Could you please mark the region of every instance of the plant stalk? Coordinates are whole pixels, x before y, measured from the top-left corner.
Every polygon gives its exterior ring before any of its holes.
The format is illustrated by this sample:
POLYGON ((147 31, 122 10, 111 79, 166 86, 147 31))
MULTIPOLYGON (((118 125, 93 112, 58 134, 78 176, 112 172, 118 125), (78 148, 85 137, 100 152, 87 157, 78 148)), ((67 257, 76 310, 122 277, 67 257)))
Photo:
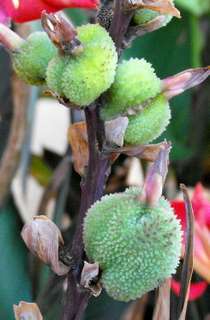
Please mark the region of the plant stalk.
MULTIPOLYGON (((104 123, 100 118, 99 113, 101 105, 101 99, 99 98, 96 102, 85 109, 89 150, 89 161, 85 177, 81 182, 81 203, 75 232, 70 253, 74 263, 73 270, 70 271, 68 275, 68 287, 66 297, 66 301, 64 309, 63 320, 80 320, 88 304, 91 294, 90 292, 86 291, 79 286, 81 273, 85 258, 85 254, 83 240, 83 222, 87 211, 94 202, 98 200, 103 196, 105 184, 110 168, 110 163, 109 156, 103 154, 103 147, 105 144, 105 134, 104 123)), ((113 19, 110 29, 110 35, 114 41, 118 52, 120 53, 125 33, 126 33, 133 13, 124 12, 124 4, 126 0, 116 0, 113 19)))
POLYGON ((67 294, 68 300, 65 307, 63 319, 66 320, 79 320, 88 303, 88 301, 91 296, 90 292, 85 291, 77 287, 80 280, 80 276, 85 256, 83 240, 83 221, 87 211, 93 203, 101 198, 103 194, 108 171, 109 171, 110 163, 109 158, 102 153, 99 149, 99 145, 104 142, 103 131, 104 133, 104 123, 99 118, 98 107, 95 105, 86 108, 85 112, 87 127, 89 146, 89 160, 85 179, 82 179, 81 186, 81 204, 77 222, 77 224, 71 250, 71 256, 74 262, 75 268, 68 274, 68 287, 67 294), (98 142, 100 136, 100 141, 98 142))

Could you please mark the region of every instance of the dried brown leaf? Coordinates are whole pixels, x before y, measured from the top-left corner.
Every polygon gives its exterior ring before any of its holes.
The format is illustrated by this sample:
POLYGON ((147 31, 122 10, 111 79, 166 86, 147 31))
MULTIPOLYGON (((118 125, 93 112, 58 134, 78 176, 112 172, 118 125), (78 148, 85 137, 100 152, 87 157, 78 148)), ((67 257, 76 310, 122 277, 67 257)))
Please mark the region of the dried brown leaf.
POLYGON ((105 124, 105 129, 106 139, 109 144, 114 144, 120 146, 120 147, 123 146, 124 142, 124 138, 125 132, 127 128, 128 124, 128 118, 126 117, 119 117, 119 118, 109 121, 108 120, 105 124))
POLYGON ((162 142, 158 144, 143 145, 135 146, 126 146, 121 148, 111 149, 111 148, 107 150, 107 152, 115 154, 122 154, 120 153, 130 156, 135 156, 141 159, 154 162, 158 155, 161 149, 163 149, 168 142, 162 142))
POLYGON ((86 123, 84 122, 79 122, 70 126, 69 130, 68 131, 68 139, 72 149, 73 157, 73 162, 75 171, 82 176, 83 174, 84 176, 85 168, 88 163, 89 154, 88 145, 88 141, 86 123))
POLYGON ((85 261, 84 264, 84 266, 82 270, 80 284, 85 288, 90 290, 93 296, 98 297, 100 294, 102 290, 101 284, 99 282, 99 272, 100 272, 98 263, 93 263, 91 264, 85 261))
POLYGON ((16 320, 43 320, 43 318, 39 309, 38 305, 35 303, 30 303, 22 301, 18 304, 20 305, 13 305, 13 308, 16 320))
POLYGON ((157 299, 153 316, 153 320, 169 320, 170 318, 170 293, 171 283, 171 279, 167 279, 159 288, 158 298, 157 299))
POLYGON ((49 264, 52 270, 59 276, 67 274, 70 268, 63 264, 59 259, 59 246, 64 244, 64 242, 60 231, 56 225, 50 219, 45 216, 40 215, 33 218, 33 220, 29 223, 25 224, 22 230, 21 235, 26 245, 32 253, 41 259, 44 263, 49 264))

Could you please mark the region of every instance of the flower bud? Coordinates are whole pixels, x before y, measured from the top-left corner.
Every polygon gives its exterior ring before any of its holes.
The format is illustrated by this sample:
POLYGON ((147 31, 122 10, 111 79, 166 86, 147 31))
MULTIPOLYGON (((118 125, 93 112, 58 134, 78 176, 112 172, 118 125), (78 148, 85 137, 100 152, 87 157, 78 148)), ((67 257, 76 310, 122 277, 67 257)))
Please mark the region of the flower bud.
POLYGON ((168 170, 169 157, 169 153, 171 148, 171 145, 166 142, 162 145, 162 146, 157 157, 154 162, 150 167, 147 174, 144 185, 142 193, 142 196, 140 197, 141 201, 143 201, 149 206, 155 206, 159 201, 161 197, 163 188, 168 170))
POLYGON ((26 245, 32 253, 41 259, 44 263, 49 264, 52 270, 58 275, 63 275, 69 272, 69 268, 60 261, 59 260, 59 246, 64 244, 62 236, 60 231, 56 225, 49 219, 45 216, 40 215, 33 218, 31 222, 26 224, 23 228, 21 235, 26 245))

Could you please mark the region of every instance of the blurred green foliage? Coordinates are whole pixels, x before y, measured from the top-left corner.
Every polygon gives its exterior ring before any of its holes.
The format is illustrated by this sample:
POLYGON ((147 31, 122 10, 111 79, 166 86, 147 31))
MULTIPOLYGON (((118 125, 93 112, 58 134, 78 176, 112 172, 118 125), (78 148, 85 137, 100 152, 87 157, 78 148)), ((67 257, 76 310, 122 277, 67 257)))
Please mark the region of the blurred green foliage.
POLYGON ((18 304, 20 300, 31 301, 31 281, 28 263, 28 251, 23 242, 20 235, 21 229, 21 222, 16 208, 11 199, 10 199, 0 213, 0 253, 1 251, 0 267, 0 319, 14 320, 13 311, 13 304, 18 304))

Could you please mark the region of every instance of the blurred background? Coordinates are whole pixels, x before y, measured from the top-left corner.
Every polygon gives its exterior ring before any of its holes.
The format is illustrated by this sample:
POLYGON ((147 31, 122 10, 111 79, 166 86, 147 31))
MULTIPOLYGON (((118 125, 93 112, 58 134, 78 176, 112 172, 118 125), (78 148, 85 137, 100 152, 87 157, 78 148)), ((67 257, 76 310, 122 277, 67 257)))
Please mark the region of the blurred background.
MULTIPOLYGON (((24 85, 12 72, 10 58, 6 51, 0 46, 0 194, 4 195, 8 181, 12 181, 10 192, 0 210, 0 319, 14 319, 12 305, 22 300, 38 302, 45 320, 59 319, 62 296, 63 281, 50 273, 49 269, 29 253, 20 237, 20 232, 23 224, 36 214, 45 213, 55 221, 63 232, 65 240, 69 241, 74 229, 74 219, 79 207, 80 199, 80 177, 73 168, 71 151, 68 141, 68 129, 70 124, 81 120, 83 116, 79 111, 71 111, 59 104, 40 89, 24 85), (15 146, 21 146, 21 153, 15 146)), ((204 188, 202 192, 205 196, 210 223, 210 79, 200 86, 172 100, 172 120, 167 130, 158 141, 165 139, 172 141, 171 163, 165 190, 165 194, 171 199, 180 197, 178 189, 179 183, 185 183, 192 191, 197 183, 201 182, 204 188)), ((122 58, 143 57, 152 63, 158 75, 162 79, 188 68, 210 65, 210 5, 202 7, 203 0, 191 1, 177 0, 177 6, 181 11, 182 19, 173 19, 168 26, 138 39, 124 53, 122 58)), ((152 292, 139 301, 128 304, 116 302, 103 293, 98 299, 92 298, 84 318, 86 320, 103 320, 114 319, 130 320, 151 319, 154 305, 155 293, 152 292)), ((142 185, 145 168, 145 163, 136 158, 120 156, 112 168, 112 172, 107 184, 106 192, 122 191, 128 186, 133 184, 142 185)), ((197 320, 210 318, 210 292, 207 282, 210 278, 210 256, 204 272, 194 272, 193 282, 203 284, 200 294, 189 303, 187 319, 197 320)), ((76 25, 84 24, 90 17, 86 11, 73 9, 65 11, 76 25)), ((29 32, 41 29, 39 21, 33 23, 14 26, 15 30, 25 37, 29 32)))

